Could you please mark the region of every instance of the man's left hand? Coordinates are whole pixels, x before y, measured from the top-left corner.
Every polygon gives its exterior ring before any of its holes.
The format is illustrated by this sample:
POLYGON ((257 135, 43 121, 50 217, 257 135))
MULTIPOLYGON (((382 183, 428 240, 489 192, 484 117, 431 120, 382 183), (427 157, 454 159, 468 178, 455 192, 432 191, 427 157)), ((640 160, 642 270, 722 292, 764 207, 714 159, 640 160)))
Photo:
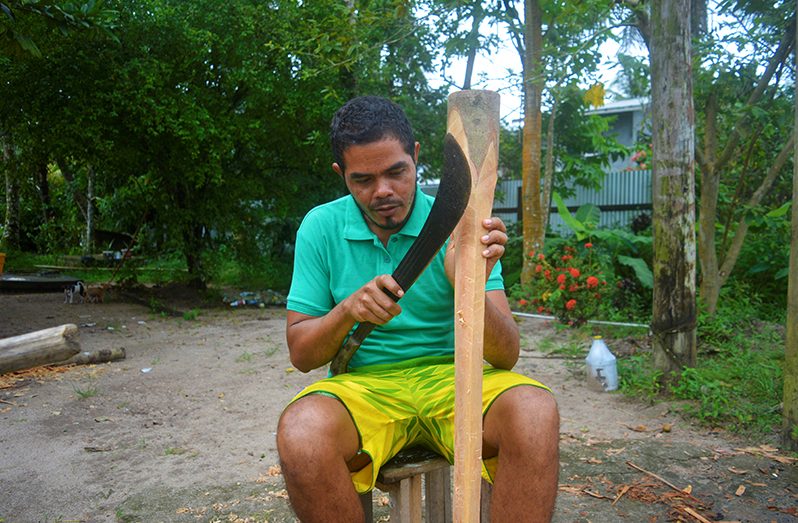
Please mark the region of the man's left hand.
MULTIPOLYGON (((482 255, 486 260, 486 277, 488 277, 499 259, 504 255, 507 239, 506 226, 500 218, 495 217, 485 219, 482 223, 485 233, 480 239, 483 246, 482 255)), ((447 277, 453 287, 455 280, 455 256, 456 242, 454 234, 448 245, 445 260, 445 269, 447 277)))

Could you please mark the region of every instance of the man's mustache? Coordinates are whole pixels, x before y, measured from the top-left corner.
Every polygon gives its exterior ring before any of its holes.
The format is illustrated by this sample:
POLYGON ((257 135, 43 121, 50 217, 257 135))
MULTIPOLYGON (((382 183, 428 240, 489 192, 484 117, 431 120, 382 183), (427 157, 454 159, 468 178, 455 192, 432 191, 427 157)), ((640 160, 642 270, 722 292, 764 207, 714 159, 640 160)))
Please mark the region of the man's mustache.
POLYGON ((369 209, 375 211, 383 207, 390 206, 402 206, 403 204, 402 200, 394 198, 385 198, 387 199, 378 200, 373 204, 369 206, 369 209))

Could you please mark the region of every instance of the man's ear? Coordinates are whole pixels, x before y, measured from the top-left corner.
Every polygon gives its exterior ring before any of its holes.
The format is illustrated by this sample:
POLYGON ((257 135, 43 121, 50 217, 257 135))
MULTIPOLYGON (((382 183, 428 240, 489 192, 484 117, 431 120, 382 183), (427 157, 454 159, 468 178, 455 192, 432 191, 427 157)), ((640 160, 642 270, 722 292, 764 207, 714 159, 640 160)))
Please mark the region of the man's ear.
POLYGON ((344 173, 343 171, 338 163, 334 162, 332 165, 332 169, 342 178, 344 178, 344 173))
POLYGON ((420 144, 419 142, 415 142, 413 160, 415 165, 419 164, 418 163, 418 159, 420 148, 420 144))

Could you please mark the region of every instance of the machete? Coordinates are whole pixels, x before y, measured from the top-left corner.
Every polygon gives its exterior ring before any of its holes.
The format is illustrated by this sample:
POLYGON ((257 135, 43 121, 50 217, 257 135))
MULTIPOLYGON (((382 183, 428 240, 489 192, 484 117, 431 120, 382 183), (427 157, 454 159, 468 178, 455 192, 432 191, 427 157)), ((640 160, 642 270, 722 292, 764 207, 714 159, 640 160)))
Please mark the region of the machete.
MULTIPOLYGON (((406 292, 437 254, 458 223, 467 206, 471 190, 471 179, 468 161, 460 146, 452 135, 447 133, 444 142, 444 151, 443 174, 436 197, 429 214, 418 236, 392 274, 399 286, 406 292)), ((377 325, 362 321, 334 357, 330 366, 331 375, 346 373, 349 362, 364 340, 377 325)), ((400 299, 388 291, 385 291, 395 302, 400 299)))

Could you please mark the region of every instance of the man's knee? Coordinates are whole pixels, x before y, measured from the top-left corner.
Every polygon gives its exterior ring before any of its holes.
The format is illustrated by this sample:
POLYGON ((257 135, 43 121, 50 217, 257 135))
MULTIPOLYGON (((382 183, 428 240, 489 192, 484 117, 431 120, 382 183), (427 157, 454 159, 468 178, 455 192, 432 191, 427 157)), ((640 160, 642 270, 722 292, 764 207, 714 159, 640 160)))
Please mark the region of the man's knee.
POLYGON ((329 452, 334 455, 354 454, 357 450, 357 432, 344 406, 336 399, 320 395, 309 395, 298 400, 287 407, 279 419, 277 433, 277 447, 282 461, 300 454, 308 453, 329 452))
POLYGON ((553 395, 545 389, 529 386, 519 386, 504 392, 492 405, 485 418, 486 443, 497 448, 508 444, 514 447, 530 445, 539 448, 558 444, 559 424, 559 414, 557 404, 553 395))

